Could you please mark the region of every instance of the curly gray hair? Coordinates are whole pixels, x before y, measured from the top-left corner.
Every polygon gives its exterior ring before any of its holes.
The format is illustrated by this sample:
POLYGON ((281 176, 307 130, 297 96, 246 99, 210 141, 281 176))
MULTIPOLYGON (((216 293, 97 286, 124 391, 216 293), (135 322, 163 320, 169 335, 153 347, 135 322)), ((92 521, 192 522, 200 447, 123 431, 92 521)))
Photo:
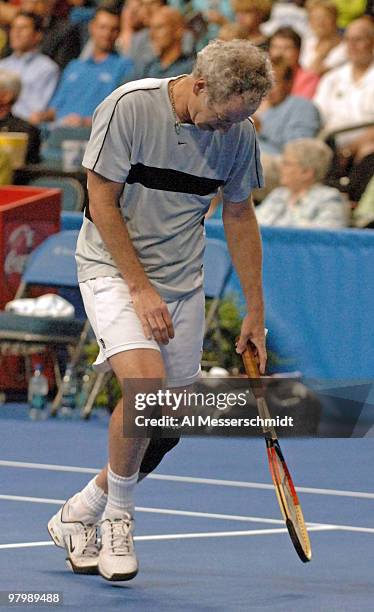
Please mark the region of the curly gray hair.
POLYGON ((289 153, 294 156, 299 165, 304 168, 311 168, 314 172, 315 182, 321 182, 325 177, 330 167, 333 157, 333 152, 329 146, 321 140, 309 138, 302 139, 296 139, 286 144, 283 150, 284 153, 289 153))
POLYGON ((209 103, 220 104, 227 102, 233 95, 241 95, 247 106, 258 105, 272 87, 273 81, 271 64, 266 54, 257 47, 245 40, 234 39, 230 41, 215 40, 211 42, 197 54, 197 58, 191 75, 196 79, 201 78, 205 80, 209 103))

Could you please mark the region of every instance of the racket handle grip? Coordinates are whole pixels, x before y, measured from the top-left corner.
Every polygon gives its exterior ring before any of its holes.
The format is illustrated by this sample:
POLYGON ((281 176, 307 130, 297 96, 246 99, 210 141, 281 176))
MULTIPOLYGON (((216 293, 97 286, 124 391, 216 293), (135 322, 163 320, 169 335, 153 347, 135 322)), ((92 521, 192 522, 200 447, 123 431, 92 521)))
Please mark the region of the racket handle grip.
POLYGON ((261 377, 259 369, 258 362, 251 343, 249 341, 246 348, 242 354, 241 354, 245 371, 249 379, 257 379, 257 384, 251 384, 252 391, 256 399, 264 396, 264 389, 262 384, 260 380, 261 377))
POLYGON ((257 359, 251 345, 249 341, 246 348, 242 354, 242 358, 244 366, 246 373, 249 378, 260 378, 260 374, 257 359))

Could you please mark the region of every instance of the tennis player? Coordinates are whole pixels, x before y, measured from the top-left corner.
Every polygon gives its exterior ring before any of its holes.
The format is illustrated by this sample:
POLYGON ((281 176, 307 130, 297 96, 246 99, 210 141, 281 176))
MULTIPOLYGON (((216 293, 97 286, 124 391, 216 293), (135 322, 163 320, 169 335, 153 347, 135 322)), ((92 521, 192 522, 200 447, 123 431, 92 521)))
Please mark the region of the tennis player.
MULTIPOLYGON (((212 42, 198 54, 192 74, 170 79, 147 79, 128 83, 113 92, 96 110, 90 139, 83 163, 88 170, 89 203, 77 245, 78 276, 85 307, 100 348, 95 365, 100 370, 112 368, 119 382, 130 378, 164 379, 169 388, 187 387, 199 378, 204 324, 204 302, 202 265, 204 245, 204 216, 214 195, 221 189, 223 200, 223 221, 228 244, 248 306, 248 312, 243 320, 237 350, 242 353, 249 338, 257 348, 262 373, 266 362, 261 266, 262 252, 258 228, 250 196, 252 190, 264 184, 253 122, 248 117, 254 113, 272 85, 271 66, 262 52, 245 40, 212 42)), ((121 399, 112 414, 109 430, 109 460, 107 466, 81 491, 68 500, 47 525, 55 544, 66 548, 68 562, 75 573, 99 573, 108 580, 130 580, 139 570, 133 543, 134 515, 134 489, 141 476, 152 470, 176 441, 152 441, 142 438, 124 438, 123 433, 123 403, 121 399), (97 538, 99 528, 101 533, 101 548, 97 538)))

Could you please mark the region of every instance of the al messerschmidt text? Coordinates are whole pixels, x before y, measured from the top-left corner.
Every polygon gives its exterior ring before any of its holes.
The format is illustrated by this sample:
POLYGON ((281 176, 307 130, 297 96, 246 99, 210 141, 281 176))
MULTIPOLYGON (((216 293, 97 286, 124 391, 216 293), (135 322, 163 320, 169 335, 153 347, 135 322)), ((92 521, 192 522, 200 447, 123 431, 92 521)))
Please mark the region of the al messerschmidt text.
POLYGON ((205 427, 266 427, 270 426, 275 427, 293 427, 293 417, 287 416, 277 416, 273 418, 263 419, 259 415, 253 418, 233 418, 217 417, 198 415, 191 415, 181 418, 173 416, 164 416, 156 418, 146 417, 143 415, 137 415, 135 418, 135 425, 139 427, 205 427))

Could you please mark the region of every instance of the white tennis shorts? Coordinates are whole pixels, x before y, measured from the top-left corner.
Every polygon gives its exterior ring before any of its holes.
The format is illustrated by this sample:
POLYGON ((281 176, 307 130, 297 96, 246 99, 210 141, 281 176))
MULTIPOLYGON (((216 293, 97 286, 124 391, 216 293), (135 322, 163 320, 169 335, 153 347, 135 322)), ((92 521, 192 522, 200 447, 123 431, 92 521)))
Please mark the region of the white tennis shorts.
POLYGON ((166 345, 159 345, 154 339, 148 340, 144 335, 142 326, 134 310, 128 287, 124 280, 120 277, 99 277, 80 283, 80 288, 86 312, 95 335, 100 349, 97 359, 93 365, 98 371, 107 371, 111 369, 108 359, 115 354, 132 349, 154 349, 161 352, 165 366, 168 386, 173 387, 185 386, 193 383, 199 378, 203 339, 205 316, 205 299, 203 289, 186 298, 167 304, 174 327, 175 337, 166 345))

